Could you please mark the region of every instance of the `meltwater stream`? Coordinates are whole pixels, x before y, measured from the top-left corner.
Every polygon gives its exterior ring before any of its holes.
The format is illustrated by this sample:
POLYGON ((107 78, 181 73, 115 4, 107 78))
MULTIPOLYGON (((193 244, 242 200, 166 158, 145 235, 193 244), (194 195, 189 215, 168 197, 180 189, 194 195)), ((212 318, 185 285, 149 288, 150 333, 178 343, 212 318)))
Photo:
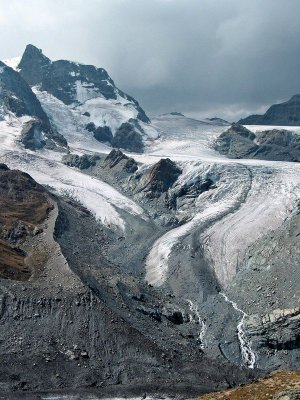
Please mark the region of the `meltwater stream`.
POLYGON ((197 316, 197 323, 199 323, 201 327, 200 330, 198 337, 198 340, 200 344, 200 349, 204 349, 205 345, 204 338, 206 333, 207 327, 205 322, 201 317, 198 308, 191 300, 187 300, 188 303, 191 311, 197 316))
POLYGON ((247 339, 246 334, 244 330, 244 321, 247 316, 247 315, 244 311, 239 308, 237 304, 229 299, 224 293, 219 293, 222 295, 226 302, 230 303, 235 310, 242 314, 242 318, 238 324, 237 327, 237 331, 243 363, 246 367, 253 369, 255 366, 256 360, 256 356, 254 352, 251 347, 251 342, 247 339))

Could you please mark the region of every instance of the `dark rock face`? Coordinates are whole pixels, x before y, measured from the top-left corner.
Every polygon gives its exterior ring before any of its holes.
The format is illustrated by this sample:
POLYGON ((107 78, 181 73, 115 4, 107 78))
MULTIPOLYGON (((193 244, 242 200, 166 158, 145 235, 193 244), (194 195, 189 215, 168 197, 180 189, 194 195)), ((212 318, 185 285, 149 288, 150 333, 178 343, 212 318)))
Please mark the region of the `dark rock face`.
POLYGON ((95 124, 92 122, 88 123, 85 127, 85 129, 89 131, 90 132, 95 132, 96 128, 95 124))
POLYGON ((255 135, 247 129, 241 125, 237 124, 233 124, 230 128, 219 136, 215 144, 215 149, 231 158, 245 158, 256 151, 258 147, 253 141, 255 139, 255 135))
POLYGON ((230 123, 228 121, 221 118, 215 117, 211 118, 207 118, 207 121, 211 122, 217 125, 230 125, 230 123))
POLYGON ((225 132, 221 134, 215 143, 215 149, 231 158, 251 158, 267 160, 282 161, 291 161, 300 162, 300 136, 292 132, 285 130, 270 130, 261 132, 253 133, 244 127, 238 124, 233 124, 232 127, 225 132))
POLYGON ((240 124, 247 125, 274 125, 295 126, 300 125, 300 94, 296 94, 291 99, 283 103, 272 105, 267 111, 264 115, 252 115, 246 118, 239 121, 240 124))
POLYGON ((42 124, 38 121, 28 121, 24 126, 22 130, 21 137, 21 141, 24 145, 26 149, 27 148, 33 150, 39 149, 45 146, 46 143, 43 136, 42 129, 42 124))
POLYGON ((19 65, 18 64, 18 68, 22 70, 22 74, 21 74, 26 81, 31 86, 37 85, 42 81, 43 77, 43 70, 47 69, 51 64, 51 60, 44 55, 41 50, 30 44, 27 46, 19 65))
POLYGON ((105 166, 110 168, 111 169, 121 165, 123 170, 124 170, 129 173, 133 173, 137 171, 138 167, 136 161, 132 158, 130 158, 123 153, 119 150, 113 149, 106 158, 105 161, 105 166))
POLYGON ((98 160, 99 161, 100 160, 100 156, 94 155, 87 155, 85 154, 81 156, 76 155, 72 154, 67 154, 69 155, 65 155, 62 159, 62 162, 66 165, 78 168, 82 170, 90 168, 91 166, 95 166, 98 160))
POLYGON ((152 166, 142 177, 139 183, 138 191, 142 191, 146 192, 148 197, 159 197, 163 193, 167 192, 167 191, 175 182, 181 173, 182 172, 180 168, 174 162, 167 158, 168 159, 162 159, 157 163, 152 166))
POLYGON ((94 133, 95 139, 101 142, 109 144, 117 148, 121 148, 130 151, 134 151, 139 153, 143 152, 144 146, 143 140, 141 135, 142 129, 138 121, 134 119, 130 119, 129 122, 123 123, 117 130, 114 136, 113 135, 110 128, 107 126, 100 127, 96 127, 94 123, 90 123, 85 126, 87 130, 94 133))
POLYGON ((77 89, 85 91, 90 91, 89 98, 97 97, 102 95, 107 99, 117 99, 119 95, 124 98, 133 103, 138 111, 138 119, 144 122, 151 122, 139 105, 137 101, 117 88, 105 69, 101 68, 97 68, 91 65, 84 65, 64 60, 52 61, 43 54, 41 50, 32 45, 28 45, 25 50, 18 68, 20 69, 20 74, 27 82, 31 86, 39 85, 41 89, 50 93, 63 102, 68 105, 75 103, 80 103, 86 100, 85 95, 78 94, 77 89))
POLYGON ((251 339, 256 343, 257 347, 266 347, 275 350, 291 350, 300 349, 300 308, 295 308, 293 309, 276 309, 262 317, 255 315, 248 317, 246 325, 247 332, 251 339))
POLYGON ((8 171, 9 169, 7 165, 2 163, 0 163, 0 171, 8 171))
POLYGON ((95 129, 94 134, 95 139, 101 142, 103 142, 112 143, 113 139, 113 136, 111 131, 109 127, 105 126, 103 127, 99 127, 95 129))
POLYGON ((126 150, 138 152, 143 152, 144 146, 141 134, 137 131, 135 126, 133 123, 127 122, 128 123, 123 123, 120 127, 116 132, 111 143, 113 147, 126 149, 126 150))
POLYGON ((0 67, 2 72, 0 74, 0 106, 2 105, 12 112, 18 117, 28 115, 36 118, 42 121, 43 127, 46 130, 50 128, 50 123, 46 114, 43 110, 40 103, 25 80, 15 71, 0 61, 0 67))
POLYGON ((45 189, 32 179, 28 174, 15 170, 10 170, 6 167, 0 169, 0 221, 1 233, 0 237, 4 239, 8 239, 11 237, 11 233, 10 229, 17 221, 30 227, 38 224, 46 218, 48 212, 51 207, 47 197, 45 189))
POLYGON ((26 237, 34 235, 36 226, 46 219, 48 213, 52 206, 44 189, 39 185, 28 175, 19 171, 9 170, 7 166, 1 163, 0 170, 0 278, 21 281, 27 281, 31 275, 31 267, 25 263, 26 252, 19 247, 26 237))
POLYGON ((21 141, 25 147, 31 150, 36 150, 45 147, 49 149, 53 150, 57 148, 57 144, 63 148, 67 147, 67 142, 65 138, 60 134, 58 132, 51 129, 46 133, 44 131, 42 122, 39 120, 32 120, 24 124, 21 134, 21 141))
POLYGON ((179 112, 171 112, 170 115, 177 116, 185 117, 183 116, 185 115, 179 112))

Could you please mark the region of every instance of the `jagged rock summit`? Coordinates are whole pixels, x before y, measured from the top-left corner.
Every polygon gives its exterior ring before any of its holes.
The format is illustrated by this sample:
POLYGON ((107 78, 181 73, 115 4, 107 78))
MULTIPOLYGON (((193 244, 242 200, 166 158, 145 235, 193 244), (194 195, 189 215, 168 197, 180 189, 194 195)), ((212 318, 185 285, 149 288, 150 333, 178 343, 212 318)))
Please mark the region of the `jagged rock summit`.
POLYGON ((267 125, 290 126, 296 126, 300 125, 300 94, 295 94, 297 95, 292 96, 288 101, 281 103, 273 105, 268 109, 264 115, 251 115, 248 117, 240 120, 239 123, 245 125, 267 125))
POLYGON ((154 139, 158 136, 157 131, 150 125, 150 121, 146 114, 135 99, 117 88, 114 82, 105 69, 66 60, 51 61, 38 47, 28 44, 19 62, 7 60, 7 65, 14 67, 15 71, 9 68, 15 78, 27 84, 27 91, 35 92, 31 95, 39 100, 43 108, 35 107, 45 120, 49 119, 54 127, 72 144, 75 135, 81 135, 83 143, 91 136, 98 141, 109 145, 131 151, 142 152, 146 141, 154 139))
POLYGON ((52 61, 41 52, 43 51, 30 44, 26 48, 24 53, 18 66, 19 73, 27 82, 31 86, 39 86, 41 90, 50 93, 54 96, 68 105, 75 103, 83 103, 88 100, 102 96, 106 99, 116 100, 133 104, 138 112, 137 118, 144 122, 149 122, 149 119, 136 100, 123 92, 117 88, 105 69, 96 67, 92 65, 87 65, 65 60, 52 61))

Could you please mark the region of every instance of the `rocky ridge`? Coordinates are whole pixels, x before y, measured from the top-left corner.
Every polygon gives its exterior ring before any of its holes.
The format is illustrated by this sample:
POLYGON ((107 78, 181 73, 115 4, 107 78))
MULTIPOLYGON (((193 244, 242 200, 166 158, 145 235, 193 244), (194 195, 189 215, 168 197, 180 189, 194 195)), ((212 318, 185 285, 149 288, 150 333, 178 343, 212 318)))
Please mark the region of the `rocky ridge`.
POLYGON ((264 125, 287 126, 300 126, 300 95, 298 94, 291 97, 288 101, 281 103, 273 105, 268 109, 264 115, 252 115, 246 118, 240 120, 239 123, 243 125, 264 125))

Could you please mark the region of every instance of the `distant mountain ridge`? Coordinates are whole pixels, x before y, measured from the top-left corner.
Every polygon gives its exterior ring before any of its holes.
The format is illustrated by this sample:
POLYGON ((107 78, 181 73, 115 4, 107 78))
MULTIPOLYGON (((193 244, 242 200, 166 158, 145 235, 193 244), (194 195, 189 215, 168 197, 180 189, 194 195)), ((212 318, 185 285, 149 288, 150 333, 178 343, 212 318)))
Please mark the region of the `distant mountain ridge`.
POLYGON ((292 96, 288 101, 281 103, 273 105, 268 109, 264 115, 250 115, 250 116, 240 120, 238 124, 247 125, 267 125, 290 126, 296 126, 300 125, 300 94, 295 94, 297 95, 292 96))

